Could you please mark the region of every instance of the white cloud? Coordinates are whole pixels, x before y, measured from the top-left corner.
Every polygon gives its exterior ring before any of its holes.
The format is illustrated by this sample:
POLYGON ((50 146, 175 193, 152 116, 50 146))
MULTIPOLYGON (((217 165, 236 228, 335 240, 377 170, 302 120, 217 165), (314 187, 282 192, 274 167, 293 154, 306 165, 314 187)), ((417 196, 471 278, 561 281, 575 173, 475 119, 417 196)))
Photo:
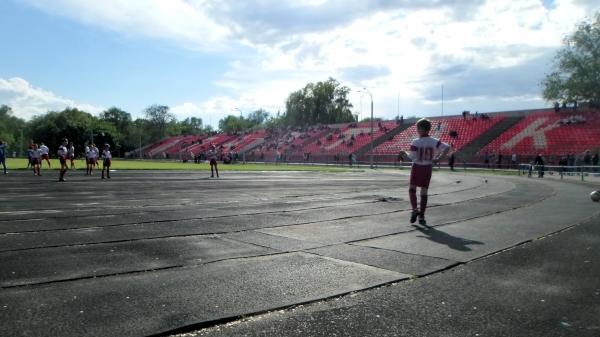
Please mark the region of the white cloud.
POLYGON ((91 104, 79 103, 74 101, 57 95, 50 91, 41 88, 35 87, 25 80, 17 77, 6 79, 0 78, 0 102, 11 107, 16 116, 21 118, 28 119, 34 116, 43 114, 51 110, 62 110, 68 107, 75 108, 94 114, 98 114, 106 109, 91 104))
MULTIPOLYGON (((67 17, 84 24, 110 30, 124 36, 149 38, 166 41, 182 48, 215 52, 240 45, 245 45, 244 52, 220 78, 212 80, 223 92, 201 103, 192 103, 194 99, 172 109, 180 118, 199 113, 204 121, 214 125, 235 106, 249 111, 261 107, 274 111, 283 106, 287 95, 308 83, 334 77, 353 88, 369 87, 376 98, 377 111, 384 111, 383 116, 390 117, 395 114, 398 94, 405 106, 423 109, 415 114, 431 112, 432 99, 442 83, 446 82, 457 103, 479 105, 484 96, 491 106, 486 110, 495 110, 494 103, 505 108, 512 97, 516 108, 524 95, 531 96, 532 82, 520 80, 496 88, 492 85, 481 87, 474 94, 468 86, 452 87, 450 83, 460 83, 465 74, 484 81, 495 82, 495 74, 522 68, 538 60, 547 60, 561 44, 561 38, 575 28, 575 24, 600 7, 582 0, 557 0, 548 8, 539 0, 494 1, 486 0, 468 2, 452 1, 310 0, 295 3, 275 0, 248 1, 176 0, 118 0, 96 1, 70 0, 24 0, 47 12, 67 17)), ((531 76, 539 76, 549 64, 536 66, 531 76)), ((539 98, 521 101, 530 105, 542 102, 539 98)), ((353 95, 353 104, 359 107, 358 95, 353 95)), ((512 81, 504 75, 501 81, 512 81)))
POLYGON ((210 1, 200 0, 196 1, 174 0, 111 0, 107 1, 81 0, 25 0, 28 4, 52 14, 63 16, 84 24, 116 32, 125 36, 161 39, 190 49, 207 50, 224 49, 227 36, 230 35, 230 30, 225 26, 216 22, 210 11, 213 6, 210 1))

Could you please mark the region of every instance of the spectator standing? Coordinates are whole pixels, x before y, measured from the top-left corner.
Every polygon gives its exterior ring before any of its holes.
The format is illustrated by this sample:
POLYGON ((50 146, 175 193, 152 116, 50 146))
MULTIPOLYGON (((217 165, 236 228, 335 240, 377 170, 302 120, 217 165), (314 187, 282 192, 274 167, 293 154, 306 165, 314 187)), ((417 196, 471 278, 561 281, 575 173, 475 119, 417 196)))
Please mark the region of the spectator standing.
POLYGON ((517 168, 517 154, 515 153, 513 153, 511 157, 511 164, 513 168, 517 168))
POLYGON ((487 168, 489 168, 490 156, 488 151, 486 151, 484 155, 484 163, 487 168))
POLYGON ((544 176, 544 169, 545 171, 544 164, 544 159, 542 155, 543 154, 538 154, 535 159, 534 161, 534 165, 536 165, 538 170, 538 178, 543 178, 544 176))
MULTIPOLYGON (((583 166, 591 166, 592 162, 591 150, 587 150, 584 152, 583 161, 583 166)), ((585 167, 581 169, 581 172, 587 171, 591 169, 589 167, 585 167)))
POLYGON ((3 168, 4 175, 8 174, 7 173, 7 170, 5 162, 6 158, 6 147, 7 147, 6 143, 3 142, 5 141, 0 140, 0 163, 2 164, 3 168))

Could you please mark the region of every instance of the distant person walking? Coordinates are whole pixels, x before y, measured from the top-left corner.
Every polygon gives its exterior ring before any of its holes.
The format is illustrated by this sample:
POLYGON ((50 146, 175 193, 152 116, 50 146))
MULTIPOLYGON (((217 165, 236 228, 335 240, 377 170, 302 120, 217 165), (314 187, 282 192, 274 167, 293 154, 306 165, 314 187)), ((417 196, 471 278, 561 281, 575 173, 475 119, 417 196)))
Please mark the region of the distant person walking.
POLYGON ((75 149, 73 143, 74 142, 70 142, 68 148, 68 157, 70 161, 70 168, 73 169, 75 168, 75 161, 74 163, 75 157, 75 149))
POLYGON ((0 140, 0 163, 2 164, 3 168, 3 174, 5 175, 7 174, 7 170, 5 160, 6 162, 6 151, 7 145, 4 141, 0 140))
POLYGON ((451 171, 454 171, 455 160, 455 156, 454 147, 452 144, 450 147, 450 152, 449 156, 448 163, 449 166, 451 171))
POLYGON ((104 173, 106 169, 106 178, 108 179, 112 178, 110 176, 110 168, 112 159, 112 155, 110 151, 110 146, 107 142, 104 146, 104 149, 102 153, 103 161, 102 172, 101 179, 105 179, 105 175, 104 173))
MULTIPOLYGON (((27 154, 27 159, 28 157, 27 165, 26 169, 29 169, 31 167, 33 167, 32 161, 33 147, 33 143, 31 143, 28 145, 27 154)), ((39 152, 39 149, 38 150, 39 152)))
MULTIPOLYGON (((45 159, 47 163, 49 168, 51 168, 51 164, 49 158, 49 148, 42 142, 41 141, 39 149, 41 153, 41 159, 42 163, 45 159)), ((41 167, 41 162, 40 165, 41 167)))
POLYGON ((545 167, 544 166, 544 159, 542 155, 543 154, 538 154, 535 159, 534 161, 534 165, 536 165, 538 172, 538 178, 543 178, 544 176, 545 167))
POLYGON ((62 143, 59 147, 57 152, 61 167, 60 169, 59 176, 59 182, 63 182, 65 181, 64 177, 68 169, 67 161, 68 155, 68 141, 65 137, 62 141, 62 143))
POLYGON ((30 158, 32 168, 33 168, 34 175, 39 176, 41 176, 40 170, 41 156, 41 152, 39 149, 37 144, 33 144, 31 151, 31 160, 30 158))
POLYGON ((214 144, 211 144, 207 154, 207 158, 208 158, 211 170, 211 176, 209 177, 213 178, 214 176, 215 171, 216 173, 217 178, 219 178, 219 175, 217 162, 218 154, 214 144))
POLYGON ((484 154, 484 166, 485 164, 486 168, 489 168, 490 167, 489 162, 490 164, 490 155, 488 151, 487 150, 484 154))

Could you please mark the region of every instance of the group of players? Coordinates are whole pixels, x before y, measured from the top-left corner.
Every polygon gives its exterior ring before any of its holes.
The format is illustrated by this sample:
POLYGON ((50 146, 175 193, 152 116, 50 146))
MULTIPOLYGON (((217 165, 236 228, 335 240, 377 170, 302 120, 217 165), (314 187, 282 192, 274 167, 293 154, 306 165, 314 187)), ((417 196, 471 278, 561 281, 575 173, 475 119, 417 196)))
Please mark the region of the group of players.
MULTIPOLYGON (((98 167, 98 158, 102 157, 102 170, 101 179, 110 179, 110 169, 112 158, 109 144, 105 144, 102 152, 93 144, 85 147, 86 169, 86 175, 92 175, 93 168, 98 167)), ((75 169, 75 148, 73 143, 64 138, 57 151, 58 158, 61 166, 59 173, 59 182, 64 182, 66 173, 70 169, 75 169), (70 162, 70 167, 67 163, 70 162)), ((50 168, 51 166, 49 158, 50 149, 43 143, 38 144, 31 142, 28 151, 28 168, 32 167, 35 176, 41 176, 40 168, 43 161, 45 160, 50 168)))

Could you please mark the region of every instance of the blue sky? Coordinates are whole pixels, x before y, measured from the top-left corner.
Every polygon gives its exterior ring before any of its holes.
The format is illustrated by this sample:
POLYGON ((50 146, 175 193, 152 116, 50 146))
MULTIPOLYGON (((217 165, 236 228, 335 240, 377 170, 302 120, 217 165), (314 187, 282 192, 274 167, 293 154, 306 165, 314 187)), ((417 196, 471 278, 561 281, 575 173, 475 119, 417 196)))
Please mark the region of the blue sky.
POLYGON ((441 85, 444 85, 444 112, 449 114, 467 110, 491 111, 541 107, 548 104, 541 99, 538 83, 551 68, 552 60, 563 36, 574 29, 574 25, 600 8, 594 1, 573 0, 563 1, 460 1, 308 0, 285 2, 272 0, 250 1, 170 0, 116 0, 96 1, 74 0, 5 0, 0 3, 0 103, 12 106, 16 115, 24 118, 73 105, 95 114, 115 105, 139 117, 144 108, 152 104, 168 104, 179 119, 195 115, 214 125, 236 107, 246 112, 263 107, 271 112, 284 111, 286 95, 308 83, 333 77, 354 90, 351 94, 355 112, 366 117, 369 100, 356 90, 366 87, 374 94, 376 116, 394 118, 400 105, 400 114, 426 116, 441 113, 441 85))

